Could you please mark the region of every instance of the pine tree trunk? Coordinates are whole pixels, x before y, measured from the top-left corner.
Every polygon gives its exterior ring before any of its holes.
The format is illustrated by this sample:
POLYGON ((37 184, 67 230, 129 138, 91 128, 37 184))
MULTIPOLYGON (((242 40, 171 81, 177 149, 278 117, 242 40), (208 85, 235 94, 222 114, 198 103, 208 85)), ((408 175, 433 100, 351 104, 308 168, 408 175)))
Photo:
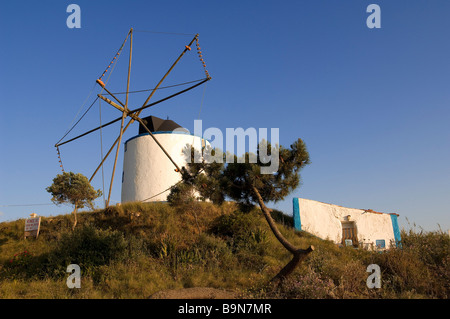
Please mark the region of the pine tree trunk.
POLYGON ((298 249, 293 245, 282 235, 277 226, 270 213, 270 209, 266 207, 262 198, 257 188, 253 186, 253 191, 255 194, 259 205, 273 233, 279 242, 293 255, 293 259, 271 280, 273 281, 277 281, 285 279, 288 275, 292 273, 297 266, 306 258, 308 254, 314 250, 314 248, 312 245, 306 249, 298 249))
POLYGON ((75 204, 75 208, 73 212, 72 212, 74 215, 74 223, 72 229, 73 230, 74 230, 77 224, 77 209, 78 207, 77 206, 79 205, 75 204))

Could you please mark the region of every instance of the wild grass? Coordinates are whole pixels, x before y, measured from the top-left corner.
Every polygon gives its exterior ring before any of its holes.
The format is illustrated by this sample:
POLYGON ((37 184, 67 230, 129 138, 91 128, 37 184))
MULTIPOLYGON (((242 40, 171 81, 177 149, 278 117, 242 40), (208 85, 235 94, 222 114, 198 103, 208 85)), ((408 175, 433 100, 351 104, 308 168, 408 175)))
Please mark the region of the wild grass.
POLYGON ((393 249, 382 253, 350 248, 339 248, 333 243, 292 229, 292 218, 277 211, 272 212, 284 236, 300 249, 313 245, 316 249, 283 285, 271 285, 270 280, 290 259, 290 255, 275 238, 258 208, 243 214, 234 203, 226 203, 219 207, 209 203, 191 203, 176 208, 163 203, 130 203, 99 210, 78 213, 78 224, 75 230, 71 230, 73 220, 71 215, 42 217, 39 239, 23 238, 24 220, 0 223, 0 298, 146 298, 159 290, 198 287, 225 288, 235 290, 243 298, 449 298, 449 236, 442 232, 416 232, 411 230, 402 232, 403 249, 393 249), (382 289, 369 289, 366 284, 368 264, 378 264, 382 272, 382 289), (81 266, 81 288, 68 289, 66 268, 71 262, 81 266))

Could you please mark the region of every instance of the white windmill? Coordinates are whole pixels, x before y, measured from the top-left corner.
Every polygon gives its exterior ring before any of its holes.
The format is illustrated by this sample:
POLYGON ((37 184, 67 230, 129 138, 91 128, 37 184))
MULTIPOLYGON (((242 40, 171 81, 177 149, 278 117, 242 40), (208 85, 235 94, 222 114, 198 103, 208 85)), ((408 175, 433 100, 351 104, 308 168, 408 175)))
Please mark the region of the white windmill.
POLYGON ((181 180, 180 168, 186 164, 186 158, 183 153, 183 149, 188 143, 198 150, 205 145, 201 137, 191 135, 178 124, 170 120, 164 120, 154 117, 141 118, 140 115, 143 110, 177 96, 203 84, 211 79, 206 67, 198 41, 198 34, 184 47, 182 52, 153 89, 147 90, 151 92, 140 108, 131 109, 129 103, 130 85, 130 78, 133 43, 133 31, 131 27, 123 43, 109 65, 96 82, 106 93, 97 95, 97 99, 101 99, 120 111, 122 115, 117 118, 66 141, 62 141, 73 128, 73 127, 55 144, 62 170, 64 171, 59 147, 119 121, 121 122, 119 135, 89 179, 90 183, 110 154, 116 148, 115 156, 109 188, 108 196, 104 206, 109 206, 117 162, 123 135, 130 125, 137 120, 139 124, 139 135, 125 141, 124 164, 122 179, 122 193, 121 198, 122 202, 131 201, 156 201, 165 200, 171 187, 181 180), (186 52, 190 51, 194 41, 205 73, 205 78, 180 84, 196 83, 187 88, 154 102, 150 103, 151 98, 186 52), (125 94, 125 101, 121 101, 116 94, 108 90, 102 78, 115 63, 128 39, 130 43, 130 50, 128 67, 127 86, 125 94), (129 121, 125 124, 127 117, 129 121))

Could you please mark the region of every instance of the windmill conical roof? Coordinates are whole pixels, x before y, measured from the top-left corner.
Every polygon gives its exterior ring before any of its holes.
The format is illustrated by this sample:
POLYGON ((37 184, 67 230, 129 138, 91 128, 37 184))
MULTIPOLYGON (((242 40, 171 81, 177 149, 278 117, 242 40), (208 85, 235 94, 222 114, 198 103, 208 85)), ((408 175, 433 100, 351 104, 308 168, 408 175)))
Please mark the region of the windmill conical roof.
MULTIPOLYGON (((144 118, 143 117, 144 122, 148 128, 152 133, 155 132, 170 132, 176 129, 183 128, 182 126, 175 122, 171 120, 167 119, 166 120, 153 116, 149 116, 144 118)), ((146 133, 148 132, 144 128, 141 123, 139 126, 139 134, 146 133)))

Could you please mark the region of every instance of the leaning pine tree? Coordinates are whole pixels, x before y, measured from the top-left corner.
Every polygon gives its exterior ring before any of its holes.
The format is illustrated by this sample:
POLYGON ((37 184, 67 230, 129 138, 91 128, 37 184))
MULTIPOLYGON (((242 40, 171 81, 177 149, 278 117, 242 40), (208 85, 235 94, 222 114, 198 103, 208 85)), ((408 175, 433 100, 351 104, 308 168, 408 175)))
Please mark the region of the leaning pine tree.
POLYGON ((293 255, 292 260, 271 280, 276 281, 286 278, 314 249, 313 245, 306 249, 300 249, 296 247, 285 238, 279 230, 271 215, 271 209, 266 206, 266 202, 276 202, 282 200, 300 185, 300 170, 306 165, 310 163, 309 155, 305 143, 300 138, 287 149, 281 146, 272 147, 269 142, 263 141, 258 145, 257 155, 246 152, 240 159, 233 155, 235 161, 224 164, 231 154, 226 155, 220 151, 209 148, 204 150, 204 158, 192 148, 186 148, 187 155, 191 156, 190 164, 182 169, 182 182, 173 187, 167 201, 174 204, 193 200, 196 195, 209 200, 216 204, 221 204, 228 198, 237 202, 245 209, 258 204, 271 230, 279 242, 293 255), (271 163, 267 163, 270 158, 278 161, 277 170, 267 173, 271 163))

